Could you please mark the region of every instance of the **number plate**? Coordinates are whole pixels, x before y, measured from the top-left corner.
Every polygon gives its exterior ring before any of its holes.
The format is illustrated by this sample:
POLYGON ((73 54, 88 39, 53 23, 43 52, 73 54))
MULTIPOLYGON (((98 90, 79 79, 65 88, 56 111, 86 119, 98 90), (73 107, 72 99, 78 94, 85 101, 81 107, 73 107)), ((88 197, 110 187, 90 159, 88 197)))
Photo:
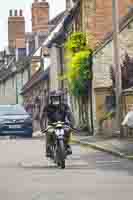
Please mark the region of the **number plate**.
POLYGON ((9 128, 13 129, 17 129, 22 127, 19 125, 9 125, 9 128))

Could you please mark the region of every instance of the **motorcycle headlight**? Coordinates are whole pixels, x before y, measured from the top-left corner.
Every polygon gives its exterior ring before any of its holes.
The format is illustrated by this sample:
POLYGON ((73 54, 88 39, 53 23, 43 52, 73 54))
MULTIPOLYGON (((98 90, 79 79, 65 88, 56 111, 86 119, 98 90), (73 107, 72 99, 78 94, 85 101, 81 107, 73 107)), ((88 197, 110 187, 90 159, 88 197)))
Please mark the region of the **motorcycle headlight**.
POLYGON ((62 129, 57 129, 55 134, 58 136, 64 136, 64 130, 62 129))

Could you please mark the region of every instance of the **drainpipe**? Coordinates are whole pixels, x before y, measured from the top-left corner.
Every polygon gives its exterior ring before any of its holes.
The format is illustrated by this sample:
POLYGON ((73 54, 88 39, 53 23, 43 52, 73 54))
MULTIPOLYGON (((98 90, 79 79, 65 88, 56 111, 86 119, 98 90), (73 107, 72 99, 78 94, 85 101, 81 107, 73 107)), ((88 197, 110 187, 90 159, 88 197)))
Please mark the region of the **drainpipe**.
MULTIPOLYGON (((60 45, 59 49, 60 59, 60 74, 62 77, 64 73, 63 64, 63 49, 60 45)), ((61 80, 61 88, 63 91, 64 87, 64 82, 65 81, 61 80)))
POLYGON ((91 128, 91 135, 95 134, 94 133, 94 129, 93 118, 93 83, 92 85, 93 77, 93 67, 92 69, 93 65, 93 58, 92 51, 89 58, 90 67, 91 79, 89 82, 90 82, 89 95, 90 93, 89 97, 90 95, 90 114, 91 128))

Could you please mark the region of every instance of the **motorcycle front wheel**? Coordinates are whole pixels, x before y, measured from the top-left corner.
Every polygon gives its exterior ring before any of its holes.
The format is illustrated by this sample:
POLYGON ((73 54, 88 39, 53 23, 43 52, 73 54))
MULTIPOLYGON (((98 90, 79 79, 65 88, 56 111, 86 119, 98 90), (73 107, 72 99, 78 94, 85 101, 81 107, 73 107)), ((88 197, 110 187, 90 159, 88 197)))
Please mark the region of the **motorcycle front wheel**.
POLYGON ((57 154, 58 154, 57 157, 58 158, 57 165, 63 169, 65 168, 65 162, 66 154, 65 156, 66 152, 65 154, 65 148, 64 141, 63 140, 59 140, 57 154))

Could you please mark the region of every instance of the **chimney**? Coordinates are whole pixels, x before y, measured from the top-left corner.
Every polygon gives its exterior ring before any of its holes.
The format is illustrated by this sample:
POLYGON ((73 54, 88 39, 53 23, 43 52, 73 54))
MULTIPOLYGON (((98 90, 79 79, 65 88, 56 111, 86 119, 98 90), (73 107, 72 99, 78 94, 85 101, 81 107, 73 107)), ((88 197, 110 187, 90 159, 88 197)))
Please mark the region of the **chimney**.
POLYGON ((10 49, 20 48, 24 48, 25 44, 25 20, 23 16, 22 15, 22 10, 17 11, 16 9, 13 14, 11 10, 10 11, 10 16, 8 18, 8 44, 10 49))
POLYGON ((23 16, 23 12, 22 9, 20 9, 19 14, 19 16, 23 16))
POLYGON ((18 12, 17 14, 17 10, 16 9, 14 15, 17 16, 18 12))
POLYGON ((12 10, 9 11, 9 16, 12 17, 13 13, 12 14, 12 10))
POLYGON ((33 4, 32 5, 32 32, 36 33, 39 32, 47 33, 48 32, 49 16, 49 6, 48 2, 44 0, 38 1, 39 0, 34 0, 33 4))

